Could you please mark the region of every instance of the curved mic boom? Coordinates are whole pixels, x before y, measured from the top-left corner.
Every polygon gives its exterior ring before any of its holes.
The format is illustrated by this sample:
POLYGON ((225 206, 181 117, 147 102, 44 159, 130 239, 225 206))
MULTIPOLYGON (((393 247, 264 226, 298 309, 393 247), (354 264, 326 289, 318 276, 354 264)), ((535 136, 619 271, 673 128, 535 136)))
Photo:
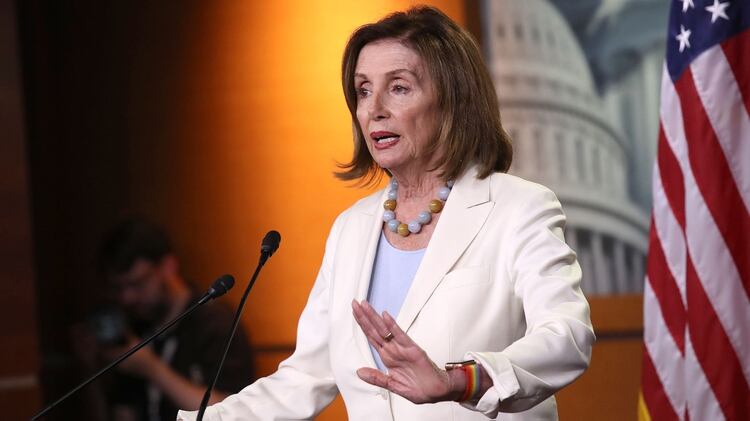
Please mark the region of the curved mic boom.
POLYGON ((262 241, 261 248, 261 256, 254 272, 244 292, 236 311, 231 329, 226 341, 223 355, 215 371, 213 379, 206 389, 197 414, 197 421, 202 421, 212 392, 215 386, 225 360, 234 335, 238 325, 240 316, 244 307, 247 297, 255 282, 261 269, 269 257, 279 248, 281 237, 278 231, 272 230, 267 233, 262 241))

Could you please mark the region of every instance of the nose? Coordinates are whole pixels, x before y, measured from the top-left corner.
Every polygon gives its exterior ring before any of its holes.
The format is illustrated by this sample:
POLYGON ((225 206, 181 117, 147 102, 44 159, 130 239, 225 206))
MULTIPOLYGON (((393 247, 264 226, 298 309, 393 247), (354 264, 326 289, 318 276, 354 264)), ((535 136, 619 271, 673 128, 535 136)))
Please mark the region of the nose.
POLYGON ((372 98, 369 109, 370 118, 376 121, 384 119, 390 116, 390 114, 384 101, 383 95, 379 93, 373 93, 372 98))

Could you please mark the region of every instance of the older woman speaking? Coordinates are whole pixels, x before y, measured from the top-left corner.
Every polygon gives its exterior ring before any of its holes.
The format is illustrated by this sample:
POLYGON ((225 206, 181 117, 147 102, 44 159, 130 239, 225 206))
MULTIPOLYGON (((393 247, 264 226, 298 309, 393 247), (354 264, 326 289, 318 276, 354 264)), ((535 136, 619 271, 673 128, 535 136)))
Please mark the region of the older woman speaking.
MULTIPOLYGON (((321 269, 299 322, 296 351, 274 372, 208 409, 206 420, 300 420, 313 418, 341 392, 350 420, 557 420, 554 393, 577 378, 588 365, 594 339, 588 305, 579 287, 581 272, 575 255, 562 238, 565 219, 555 194, 543 187, 506 174, 512 158, 511 142, 501 125, 496 93, 474 40, 437 9, 422 7, 391 15, 376 23, 363 26, 353 34, 343 55, 343 88, 354 126, 355 146, 353 158, 338 176, 343 179, 374 183, 385 171, 391 178, 387 188, 357 202, 336 219, 329 236, 321 269)), ((181 419, 193 419, 194 413, 180 412, 181 419)))

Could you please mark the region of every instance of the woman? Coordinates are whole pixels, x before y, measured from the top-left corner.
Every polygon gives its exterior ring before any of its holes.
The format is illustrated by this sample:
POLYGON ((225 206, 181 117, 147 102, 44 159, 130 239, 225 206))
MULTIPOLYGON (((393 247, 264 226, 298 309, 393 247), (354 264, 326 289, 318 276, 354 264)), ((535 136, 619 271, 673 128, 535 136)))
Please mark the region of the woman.
MULTIPOLYGON (((340 391, 351 420, 530 420, 552 420, 557 418, 553 393, 577 378, 587 366, 594 338, 587 303, 579 288, 581 273, 574 254, 563 241, 564 216, 555 195, 543 187, 505 174, 511 162, 511 143, 501 126, 495 92, 477 47, 469 35, 439 11, 425 7, 394 14, 357 30, 344 50, 343 85, 355 132, 355 156, 339 177, 373 182, 384 170, 392 177, 389 187, 356 203, 337 218, 329 235, 322 266, 298 326, 297 350, 271 374, 207 410, 206 420, 313 419, 340 391)), ((185 421, 196 415, 180 412, 185 421)))

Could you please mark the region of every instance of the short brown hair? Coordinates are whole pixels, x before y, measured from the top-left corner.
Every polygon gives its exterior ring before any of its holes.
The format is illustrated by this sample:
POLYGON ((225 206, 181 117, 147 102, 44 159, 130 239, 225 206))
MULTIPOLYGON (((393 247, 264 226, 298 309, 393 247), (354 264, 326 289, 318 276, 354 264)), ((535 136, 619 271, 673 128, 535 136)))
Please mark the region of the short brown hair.
POLYGON ((356 116, 357 98, 354 83, 354 75, 359 53, 365 45, 374 41, 391 38, 396 39, 419 54, 426 66, 434 82, 440 111, 442 115, 437 139, 431 146, 433 152, 440 149, 444 152, 438 157, 435 170, 441 169, 440 178, 455 179, 470 165, 477 164, 479 177, 484 178, 495 172, 507 172, 513 158, 511 141, 501 124, 498 102, 493 84, 476 43, 470 34, 437 9, 425 6, 419 6, 406 11, 393 13, 375 23, 362 26, 353 33, 345 49, 342 64, 342 83, 347 105, 352 117, 355 146, 352 161, 338 166, 343 170, 335 174, 342 180, 358 180, 365 185, 378 182, 384 171, 375 162, 367 149, 364 136, 356 116))
POLYGON ((118 275, 129 271, 138 260, 142 259, 155 264, 159 263, 165 256, 173 253, 173 248, 169 238, 163 228, 140 216, 132 216, 122 221, 107 233, 100 247, 98 258, 98 269, 101 275, 118 275))

